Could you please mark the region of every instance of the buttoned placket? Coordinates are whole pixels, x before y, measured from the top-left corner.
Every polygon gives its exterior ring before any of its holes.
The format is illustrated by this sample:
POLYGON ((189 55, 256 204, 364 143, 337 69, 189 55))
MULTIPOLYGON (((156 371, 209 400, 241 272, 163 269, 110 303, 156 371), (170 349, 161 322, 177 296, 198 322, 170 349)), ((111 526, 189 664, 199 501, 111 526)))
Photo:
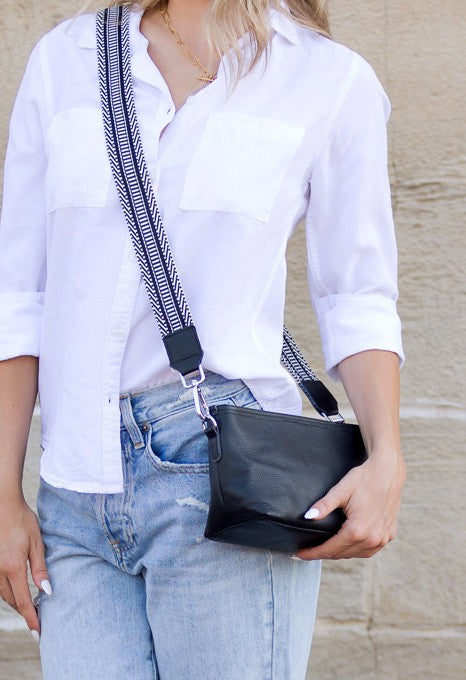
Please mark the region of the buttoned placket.
MULTIPOLYGON (((141 279, 141 274, 129 231, 123 249, 121 266, 117 278, 110 316, 109 329, 106 336, 103 357, 103 393, 102 456, 103 478, 104 483, 122 485, 123 475, 121 464, 115 465, 116 438, 119 434, 119 423, 120 419, 119 400, 120 373, 124 353, 130 329, 132 315, 141 279)), ((204 106, 218 94, 217 87, 226 86, 223 70, 227 56, 223 56, 219 66, 219 74, 216 80, 187 97, 182 106, 177 110, 168 86, 160 71, 151 58, 147 50, 149 42, 138 29, 140 17, 137 13, 132 13, 130 20, 131 67, 137 108, 138 96, 150 96, 147 90, 138 92, 138 81, 159 91, 159 100, 154 96, 154 117, 149 121, 138 115, 139 125, 151 124, 151 134, 147 138, 154 141, 156 149, 149 149, 146 157, 154 159, 153 163, 148 162, 148 168, 156 197, 158 192, 160 177, 159 163, 160 153, 160 141, 164 139, 167 130, 161 138, 161 131, 177 117, 184 116, 196 104, 204 106)), ((244 36, 239 40, 242 46, 246 41, 248 36, 244 36)), ((141 136, 144 141, 144 129, 141 127, 141 136)))
MULTIPOLYGON (((119 433, 120 412, 119 407, 119 391, 121 366, 128 336, 133 312, 141 279, 141 273, 130 234, 128 230, 123 248, 121 265, 116 282, 103 356, 103 385, 102 462, 104 483, 122 485, 124 479, 121 464, 115 465, 116 438, 119 433)), ((167 85, 147 51, 148 40, 137 30, 138 14, 131 14, 130 37, 132 50, 131 63, 134 85, 136 109, 138 100, 138 80, 159 90, 160 96, 159 103, 154 96, 154 116, 151 123, 157 144, 156 149, 156 163, 148 163, 150 176, 156 195, 159 183, 158 144, 161 130, 174 118, 175 106, 167 85)), ((143 126, 149 122, 138 116, 139 125, 143 126)), ((144 128, 142 127, 141 135, 144 140, 144 128)))
MULTIPOLYGON (((123 247, 121 266, 117 277, 103 354, 102 435, 102 470, 104 483, 122 485, 123 475, 121 464, 115 465, 116 438, 119 433, 119 391, 121 366, 128 336, 133 312, 141 279, 141 274, 129 229, 123 247)), ((175 105, 168 87, 160 72, 151 59, 147 51, 148 40, 138 31, 138 14, 131 15, 130 34, 132 49, 131 63, 134 85, 136 105, 138 100, 138 81, 159 90, 159 101, 154 95, 154 115, 150 122, 152 128, 150 139, 155 140, 156 148, 148 150, 149 156, 156 159, 154 163, 148 163, 149 173, 157 197, 160 175, 158 159, 160 136, 162 130, 171 123, 176 113, 175 105)), ((150 123, 138 115, 139 125, 143 126, 150 123)), ((144 128, 142 127, 141 135, 144 140, 144 128)), ((147 90, 141 96, 148 96, 147 90)))

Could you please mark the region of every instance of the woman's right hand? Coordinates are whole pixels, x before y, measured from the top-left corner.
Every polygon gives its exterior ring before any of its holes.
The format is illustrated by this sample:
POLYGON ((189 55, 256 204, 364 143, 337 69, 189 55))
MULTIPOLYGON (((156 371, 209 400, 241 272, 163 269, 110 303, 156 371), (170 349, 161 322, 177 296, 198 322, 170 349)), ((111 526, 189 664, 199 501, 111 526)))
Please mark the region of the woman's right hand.
POLYGON ((49 590, 49 579, 44 554, 44 547, 37 516, 31 509, 23 498, 6 501, 4 497, 0 502, 0 597, 4 600, 24 618, 30 630, 40 634, 40 625, 36 609, 29 590, 27 564, 29 560, 32 579, 40 590, 44 590, 43 581, 48 581, 44 586, 49 590))

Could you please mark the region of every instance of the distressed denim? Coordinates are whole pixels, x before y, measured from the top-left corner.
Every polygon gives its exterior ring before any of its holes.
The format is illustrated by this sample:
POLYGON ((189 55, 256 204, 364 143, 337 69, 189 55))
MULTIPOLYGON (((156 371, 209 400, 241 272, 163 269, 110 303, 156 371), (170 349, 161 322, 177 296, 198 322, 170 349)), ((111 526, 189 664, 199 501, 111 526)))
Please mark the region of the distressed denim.
MULTIPOLYGON (((194 407, 192 393, 177 381, 141 391, 120 395, 121 454, 124 476, 124 492, 108 494, 79 492, 53 486, 40 477, 37 510, 52 589, 51 597, 41 591, 36 599, 41 627, 40 651, 44 680, 305 680, 316 614, 322 560, 295 561, 287 553, 221 543, 203 537, 210 493, 207 440, 194 407)), ((227 403, 253 408, 262 408, 244 382, 207 371, 203 389, 208 404, 227 403)))

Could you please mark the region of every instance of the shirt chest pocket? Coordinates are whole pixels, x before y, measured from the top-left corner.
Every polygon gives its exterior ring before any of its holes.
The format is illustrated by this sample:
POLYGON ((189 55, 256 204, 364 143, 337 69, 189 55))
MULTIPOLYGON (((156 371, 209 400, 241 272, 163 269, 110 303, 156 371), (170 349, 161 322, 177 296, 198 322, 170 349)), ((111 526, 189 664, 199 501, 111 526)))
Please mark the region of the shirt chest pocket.
POLYGON ((107 155, 101 110, 84 107, 73 107, 59 112, 54 116, 47 135, 48 161, 45 181, 47 210, 51 212, 57 209, 75 207, 103 207, 107 201, 111 180, 111 168, 107 155))
POLYGON ((265 223, 270 219, 276 197, 305 134, 305 127, 272 118, 233 113, 213 112, 209 116, 186 173, 179 204, 180 209, 222 211, 241 214, 265 223))

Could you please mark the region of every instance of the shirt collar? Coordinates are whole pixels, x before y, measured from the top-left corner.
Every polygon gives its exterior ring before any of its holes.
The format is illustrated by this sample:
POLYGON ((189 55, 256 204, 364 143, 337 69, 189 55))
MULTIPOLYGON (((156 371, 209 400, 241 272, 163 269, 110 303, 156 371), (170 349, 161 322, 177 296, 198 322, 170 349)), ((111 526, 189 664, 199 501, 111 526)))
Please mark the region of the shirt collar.
POLYGON ((273 29, 294 44, 297 44, 299 40, 296 22, 291 18, 291 14, 288 5, 284 0, 280 0, 280 5, 288 16, 286 16, 276 8, 270 8, 270 24, 273 29))
MULTIPOLYGON (((281 35, 294 44, 298 44, 298 36, 296 24, 293 20, 275 8, 270 8, 270 23, 273 30, 281 35)), ((83 29, 78 33, 77 40, 78 46, 83 48, 96 49, 97 46, 95 28, 95 22, 91 21, 85 23, 83 29)), ((130 13, 131 20, 129 29, 133 31, 133 36, 138 37, 139 29, 139 25, 143 10, 138 4, 130 13)), ((280 0, 281 7, 289 14, 289 9, 285 0, 280 0)))

